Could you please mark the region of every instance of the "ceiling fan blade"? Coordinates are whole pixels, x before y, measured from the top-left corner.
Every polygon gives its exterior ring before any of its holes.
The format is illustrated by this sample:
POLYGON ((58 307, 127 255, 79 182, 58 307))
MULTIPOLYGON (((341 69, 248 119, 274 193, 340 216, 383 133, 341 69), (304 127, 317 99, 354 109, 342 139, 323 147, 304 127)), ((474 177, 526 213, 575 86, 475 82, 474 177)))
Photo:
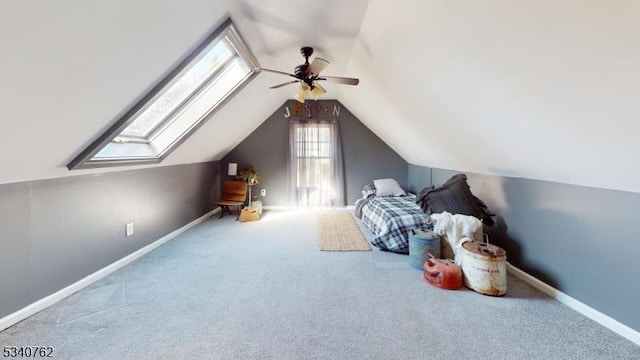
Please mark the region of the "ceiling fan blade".
POLYGON ((317 75, 325 68, 329 65, 328 61, 321 58, 315 57, 313 61, 311 63, 309 69, 311 74, 316 75, 317 75))
POLYGON ((258 70, 263 71, 275 73, 289 76, 298 78, 293 74, 277 70, 269 69, 260 67, 258 70))
POLYGON ((270 89, 274 89, 278 88, 291 84, 298 82, 298 80, 293 80, 295 81, 291 81, 276 85, 270 87, 270 89))
POLYGON ((325 81, 336 83, 350 85, 358 85, 359 83, 359 79, 355 78, 340 77, 324 76, 316 80, 320 80, 327 80, 325 81))

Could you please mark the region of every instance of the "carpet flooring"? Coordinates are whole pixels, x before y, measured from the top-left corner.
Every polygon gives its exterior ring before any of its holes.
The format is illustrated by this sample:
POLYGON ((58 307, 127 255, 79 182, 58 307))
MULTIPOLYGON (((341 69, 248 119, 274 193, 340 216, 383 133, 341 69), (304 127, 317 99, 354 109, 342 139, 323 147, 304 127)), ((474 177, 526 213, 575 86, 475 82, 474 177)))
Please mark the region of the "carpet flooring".
POLYGON ((317 217, 304 212, 265 211, 259 221, 240 223, 233 217, 212 217, 131 264, 56 304, 0 333, 0 346, 55 346, 54 357, 60 359, 420 359, 640 359, 640 347, 512 277, 508 276, 508 294, 498 298, 481 295, 466 289, 451 291, 434 288, 424 282, 421 272, 410 267, 408 256, 374 250, 366 252, 324 252, 317 249, 317 217))

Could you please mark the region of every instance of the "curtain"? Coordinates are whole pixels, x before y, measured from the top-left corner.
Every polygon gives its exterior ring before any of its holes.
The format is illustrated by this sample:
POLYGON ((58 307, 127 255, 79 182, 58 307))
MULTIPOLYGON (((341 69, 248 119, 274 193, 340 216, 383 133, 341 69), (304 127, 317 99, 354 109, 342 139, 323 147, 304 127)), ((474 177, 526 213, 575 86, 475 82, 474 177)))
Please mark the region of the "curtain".
POLYGON ((344 170, 342 158, 341 143, 339 133, 339 124, 335 121, 291 121, 289 125, 289 135, 290 147, 288 159, 289 183, 291 202, 299 207, 323 207, 344 206, 344 170))

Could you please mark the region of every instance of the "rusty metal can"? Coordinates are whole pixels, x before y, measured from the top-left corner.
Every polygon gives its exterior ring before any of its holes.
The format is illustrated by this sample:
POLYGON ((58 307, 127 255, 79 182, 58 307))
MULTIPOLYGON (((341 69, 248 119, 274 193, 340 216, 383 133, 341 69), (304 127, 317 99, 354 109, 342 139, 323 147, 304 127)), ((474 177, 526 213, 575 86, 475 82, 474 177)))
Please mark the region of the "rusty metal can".
POLYGON ((481 294, 493 296, 501 296, 506 294, 507 290, 506 255, 506 251, 498 246, 486 243, 473 241, 463 243, 461 254, 463 256, 462 263, 462 268, 464 283, 467 287, 481 294))

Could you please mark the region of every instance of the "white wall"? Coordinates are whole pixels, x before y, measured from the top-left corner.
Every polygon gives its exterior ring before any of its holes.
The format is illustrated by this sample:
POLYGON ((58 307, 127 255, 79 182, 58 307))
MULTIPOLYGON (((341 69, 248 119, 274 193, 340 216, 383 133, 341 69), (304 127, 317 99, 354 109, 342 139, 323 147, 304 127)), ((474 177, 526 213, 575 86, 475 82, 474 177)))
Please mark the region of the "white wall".
POLYGON ((340 98, 360 119, 410 163, 471 172, 556 181, 564 183, 640 192, 640 167, 634 165, 640 148, 637 138, 640 131, 640 93, 638 85, 640 81, 640 3, 631 1, 432 1, 419 0, 395 2, 372 0, 369 5, 348 71, 364 79, 357 91, 343 91, 340 98))

